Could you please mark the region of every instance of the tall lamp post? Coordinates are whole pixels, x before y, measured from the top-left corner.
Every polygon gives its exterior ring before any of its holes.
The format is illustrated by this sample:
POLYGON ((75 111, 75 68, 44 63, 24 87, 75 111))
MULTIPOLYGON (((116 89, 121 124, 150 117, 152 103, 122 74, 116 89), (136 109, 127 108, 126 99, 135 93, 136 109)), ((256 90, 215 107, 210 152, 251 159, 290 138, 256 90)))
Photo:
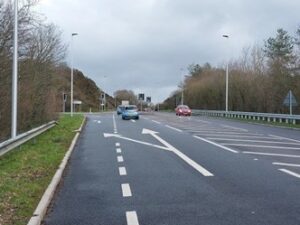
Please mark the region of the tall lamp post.
MULTIPOLYGON (((229 77, 228 70, 228 61, 227 59, 226 72, 226 112, 228 112, 228 75, 229 77)), ((224 38, 228 39, 229 37, 229 35, 223 35, 224 38)))
POLYGON ((71 89, 70 104, 71 113, 71 117, 73 117, 73 37, 79 34, 77 33, 72 33, 71 36, 71 89))
POLYGON ((180 68, 180 73, 182 81, 181 94, 181 105, 183 105, 184 101, 184 77, 183 79, 184 75, 183 77, 183 71, 182 73, 183 69, 184 68, 180 68))
POLYGON ((18 89, 17 85, 18 79, 18 0, 14 0, 14 33, 13 52, 13 65, 12 72, 13 70, 12 79, 12 109, 11 128, 11 137, 12 139, 16 138, 17 132, 17 101, 18 89))

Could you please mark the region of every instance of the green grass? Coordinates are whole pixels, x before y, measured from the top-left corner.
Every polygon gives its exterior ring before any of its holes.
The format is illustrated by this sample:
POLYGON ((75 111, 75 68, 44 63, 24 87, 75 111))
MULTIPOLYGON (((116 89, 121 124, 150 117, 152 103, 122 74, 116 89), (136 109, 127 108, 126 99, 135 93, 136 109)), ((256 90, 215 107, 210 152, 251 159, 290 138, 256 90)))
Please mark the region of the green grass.
POLYGON ((69 147, 72 140, 75 135, 73 131, 79 128, 83 119, 83 115, 74 115, 73 117, 67 116, 62 116, 59 120, 59 124, 34 139, 27 142, 16 149, 8 153, 0 158, 0 225, 21 225, 26 224, 32 215, 40 199, 51 180, 60 163, 69 147))

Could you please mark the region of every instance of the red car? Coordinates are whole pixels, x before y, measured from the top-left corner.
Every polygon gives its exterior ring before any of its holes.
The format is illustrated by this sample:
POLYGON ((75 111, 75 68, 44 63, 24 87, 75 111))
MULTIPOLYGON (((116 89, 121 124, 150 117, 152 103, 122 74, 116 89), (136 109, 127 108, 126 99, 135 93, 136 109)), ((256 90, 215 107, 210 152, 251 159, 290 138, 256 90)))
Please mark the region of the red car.
POLYGON ((181 115, 186 116, 191 116, 191 109, 186 105, 178 105, 175 110, 176 114, 176 115, 183 116, 181 115))

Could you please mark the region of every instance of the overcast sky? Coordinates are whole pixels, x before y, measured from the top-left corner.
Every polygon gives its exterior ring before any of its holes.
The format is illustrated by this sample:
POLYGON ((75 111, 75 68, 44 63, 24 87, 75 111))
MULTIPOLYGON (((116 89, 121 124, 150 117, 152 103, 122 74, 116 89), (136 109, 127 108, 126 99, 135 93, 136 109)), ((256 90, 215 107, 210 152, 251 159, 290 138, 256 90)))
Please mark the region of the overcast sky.
POLYGON ((264 40, 275 35, 277 29, 282 28, 288 31, 293 35, 300 24, 300 0, 294 0, 84 0, 42 0, 36 10, 46 15, 48 21, 57 24, 61 29, 66 43, 70 43, 72 32, 80 34, 74 38, 74 67, 79 69, 87 76, 95 81, 98 86, 110 94, 119 89, 132 89, 136 94, 141 93, 152 97, 153 102, 163 101, 176 89, 182 78, 187 72, 186 68, 189 64, 196 63, 202 64, 208 62, 214 65, 224 65, 227 59, 238 57, 243 47, 255 44, 263 44, 264 40), (229 34, 229 39, 222 38, 222 34, 229 34))

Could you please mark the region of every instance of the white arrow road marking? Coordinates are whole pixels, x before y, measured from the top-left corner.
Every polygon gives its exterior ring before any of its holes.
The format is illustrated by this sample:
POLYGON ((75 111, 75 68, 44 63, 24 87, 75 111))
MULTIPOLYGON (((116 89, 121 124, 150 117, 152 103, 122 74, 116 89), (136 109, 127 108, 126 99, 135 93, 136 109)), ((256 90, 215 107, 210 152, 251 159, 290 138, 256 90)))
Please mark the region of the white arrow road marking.
POLYGON ((110 137, 114 137, 130 141, 141 144, 154 147, 157 148, 170 151, 170 149, 162 146, 157 145, 150 143, 137 140, 129 138, 123 136, 118 134, 105 133, 103 134, 105 138, 110 137))
POLYGON ((159 133, 148 129, 143 129, 142 134, 149 134, 151 135, 160 142, 164 145, 170 150, 178 156, 195 169, 203 175, 206 176, 215 176, 203 167, 190 158, 170 144, 157 135, 159 133))

